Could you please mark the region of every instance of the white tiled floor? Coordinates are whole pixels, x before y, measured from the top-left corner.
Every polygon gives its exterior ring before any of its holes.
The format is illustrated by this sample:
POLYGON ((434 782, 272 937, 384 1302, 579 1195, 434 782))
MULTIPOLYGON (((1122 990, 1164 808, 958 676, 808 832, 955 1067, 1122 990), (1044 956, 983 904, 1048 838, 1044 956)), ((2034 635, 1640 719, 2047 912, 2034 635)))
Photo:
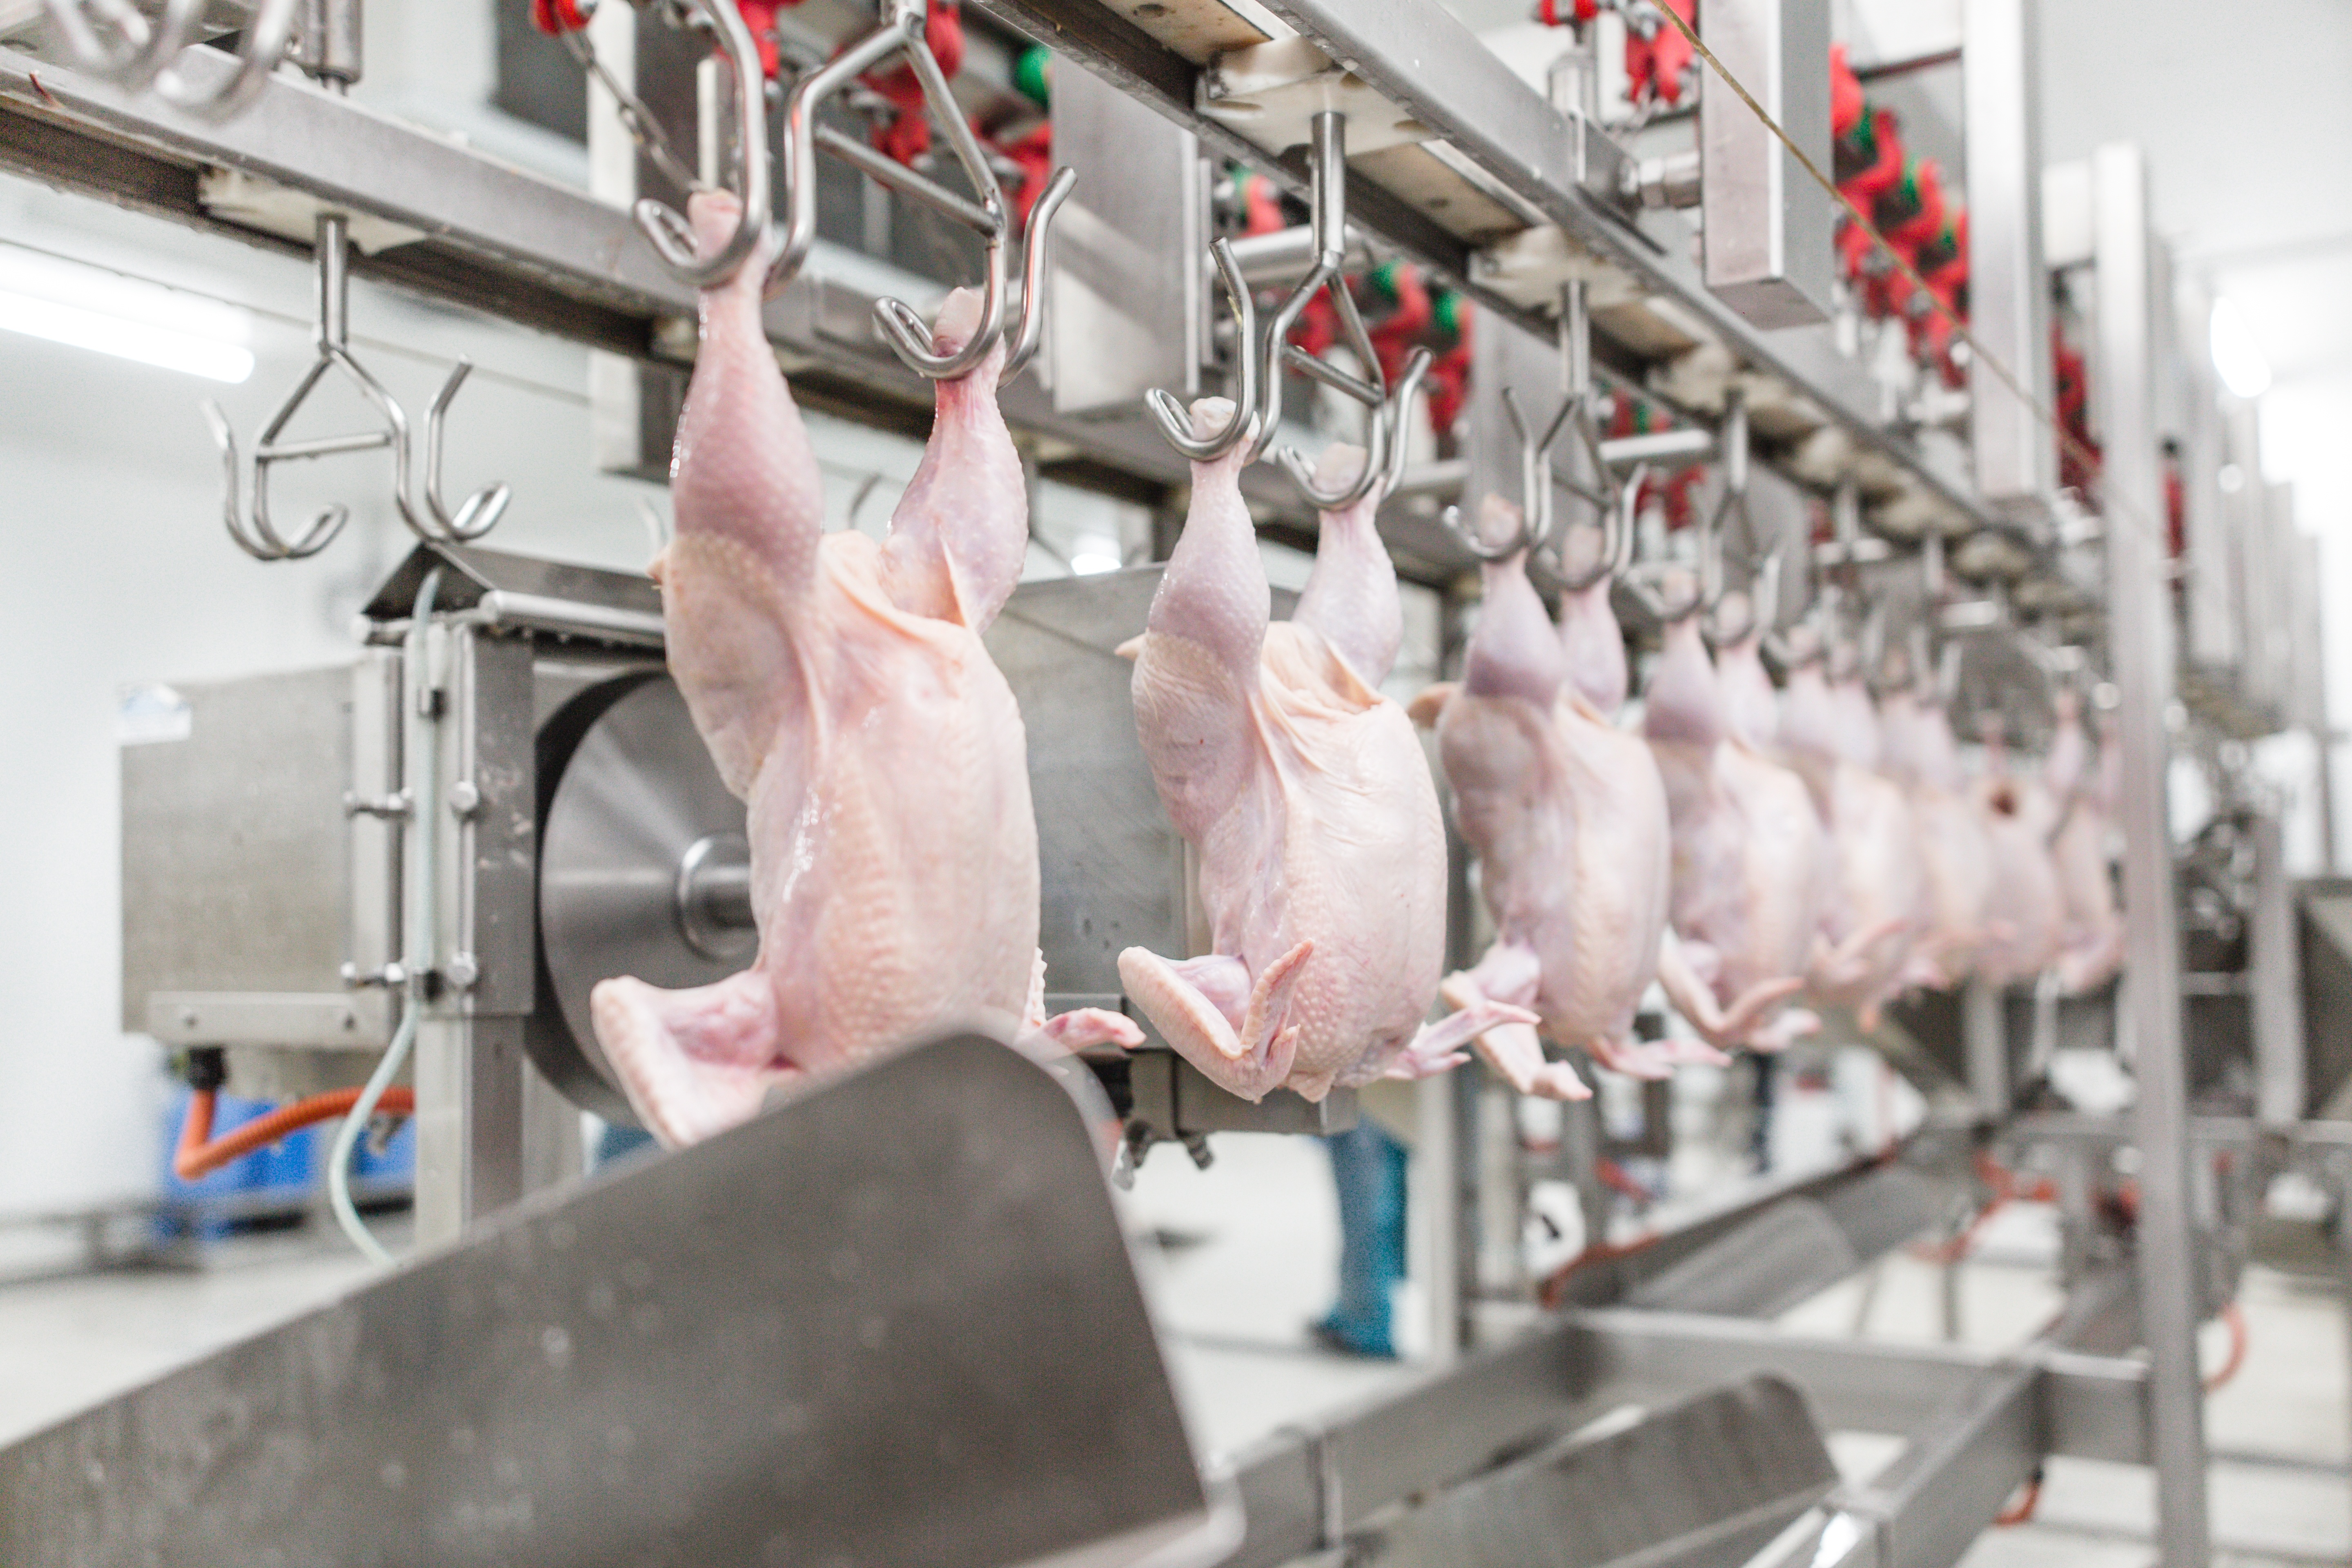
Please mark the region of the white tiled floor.
MULTIPOLYGON (((1133 1232, 1156 1240, 1144 1249, 1174 1366, 1190 1396, 1202 1448, 1226 1457, 1279 1428, 1360 1402, 1417 1374, 1413 1364, 1342 1361, 1314 1349, 1304 1329, 1328 1306, 1338 1244, 1328 1161, 1309 1140, 1220 1137, 1213 1168, 1198 1172, 1177 1148, 1156 1151, 1122 1202, 1133 1232)), ((206 1272, 99 1275, 0 1289, 0 1443, 336 1294, 366 1275, 331 1232, 236 1243, 206 1272)), ((2254 1268, 2241 1298, 2252 1333, 2243 1370, 2208 1402, 2208 1435, 2218 1455, 2210 1488, 2218 1563, 2247 1565, 2344 1563, 2352 1555, 2352 1410, 2347 1410, 2347 1338, 2342 1310, 2332 1287, 2254 1268)), ((2151 1562, 2152 1480, 2137 1468, 2054 1460, 2033 1523, 1986 1533, 1965 1559, 1965 1568, 2136 1568, 2151 1562)), ((1998 1346, 2025 1341, 2059 1306, 2046 1267, 2052 1243, 2048 1215, 2022 1207, 1990 1226, 1962 1279, 1962 1331, 1969 1342, 1998 1346)), ((1899 1252, 1884 1263, 1866 1323, 1871 1337, 1917 1342, 1940 1337, 1937 1269, 1899 1252)), ((1864 1286, 1855 1279, 1787 1313, 1785 1326, 1805 1333, 1851 1333, 1864 1286)), ((1863 1479, 1895 1458, 1900 1441, 1874 1434, 1832 1434, 1832 1452, 1849 1479, 1863 1479)), ((1422 1342, 1408 1293, 1401 1337, 1409 1347, 1422 1342)), ((2223 1359, 2224 1333, 2209 1326, 2208 1364, 2223 1359)))

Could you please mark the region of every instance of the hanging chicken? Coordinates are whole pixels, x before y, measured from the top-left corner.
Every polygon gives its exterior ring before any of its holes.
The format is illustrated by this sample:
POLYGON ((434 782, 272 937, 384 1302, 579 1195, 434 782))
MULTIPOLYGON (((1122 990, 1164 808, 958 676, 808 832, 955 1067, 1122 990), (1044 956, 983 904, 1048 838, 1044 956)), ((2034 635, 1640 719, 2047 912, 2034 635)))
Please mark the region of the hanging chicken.
POLYGON ((1997 987, 2036 978, 2055 958, 2066 908, 2050 844, 2060 825, 2061 805, 2040 779, 2011 773, 2000 712, 1983 715, 1979 726, 1986 750, 1987 770, 1974 789, 1988 828, 1994 890, 1986 909, 1987 939, 1978 956, 1978 972, 1997 987))
MULTIPOLYGON (((1663 783, 1646 745, 1609 722, 1626 689, 1622 641, 1607 602, 1608 577, 1564 596, 1562 624, 1555 628, 1527 575, 1524 549, 1484 566, 1485 595, 1459 688, 1436 688, 1414 706, 1433 718, 1462 833, 1480 856, 1482 890, 1497 938, 1475 968, 1447 977, 1443 994, 1457 1008, 1509 1001, 1539 1013, 1543 1037, 1590 1051, 1600 1065, 1640 1078, 1664 1078, 1683 1053, 1674 1042, 1640 1043, 1632 1033, 1636 1007, 1656 973, 1669 901, 1668 813, 1663 783)), ((1479 1043, 1490 1061, 1520 1092, 1576 1099, 1590 1093, 1568 1064, 1545 1061, 1537 1029, 1517 1025, 1486 1031, 1479 1043)), ((1496 542, 1521 532, 1518 510, 1492 496, 1482 506, 1481 536, 1496 542)))
MULTIPOLYGON (((1068 1045, 1142 1039, 1129 1020, 1095 1010, 1044 1020, 1037 976, 1040 877, 1021 713, 980 639, 1016 585, 1027 545, 1027 505, 1020 464, 996 404, 1002 343, 967 376, 940 382, 930 442, 880 544, 855 531, 824 534, 819 465, 761 324, 764 258, 756 257, 702 296, 702 342, 679 426, 674 488, 677 535, 657 562, 671 668, 725 783, 749 804, 752 903, 761 943, 754 967, 711 986, 667 992, 627 977, 604 981, 591 996, 595 1033, 635 1108, 666 1144, 688 1144, 751 1116, 772 1086, 851 1065, 877 1050, 984 1014, 1024 1022, 1068 1045)), ((706 255, 732 234, 740 207, 730 193, 696 195, 690 212, 706 255)), ((980 297, 960 289, 942 306, 933 336, 941 351, 965 342, 978 325, 980 297)))
POLYGON ((1909 795, 1928 894, 1928 925, 1905 973, 1906 984, 1937 989, 1954 988, 1970 973, 1990 934, 1987 915, 1994 892, 1994 855, 1981 806, 1969 791, 1941 694, 1921 681, 1905 681, 1889 693, 1883 707, 1886 772, 1909 795))
POLYGON ((1850 649, 1819 652, 1801 627, 1795 637, 1801 655, 1790 671, 1779 714, 1780 752, 1803 778, 1828 834, 1831 879, 1822 911, 1821 938, 1808 970, 1808 997, 1820 1004, 1853 1008, 1864 1030, 1875 1028, 1879 1005, 1898 988, 1906 961, 1926 920, 1927 892, 1915 820, 1903 790, 1877 771, 1881 748, 1877 717, 1850 649), (1834 685, 1824 668, 1833 657, 1840 664, 1834 685))
POLYGON ((1667 620, 1664 649, 1647 689, 1643 728, 1666 791, 1671 826, 1671 936, 1662 948, 1659 977, 1678 1011, 1711 1045, 1773 1049, 1819 1026, 1811 1014, 1782 1005, 1801 986, 1824 896, 1822 828, 1803 783, 1794 773, 1766 757, 1734 727, 1695 603, 1688 612, 1667 620))
POLYGON ((2054 964, 2061 987, 2070 994, 2081 995, 2103 985, 2122 966, 2125 930, 2110 870, 2109 838, 2121 785, 2121 752, 2111 731, 2101 735, 2095 760, 2089 759, 2082 729, 2079 695, 2066 689, 2056 696, 2058 728, 2044 765, 2051 790, 2068 805, 2052 849, 2063 909, 2054 964))
MULTIPOLYGON (((1402 641, 1402 613, 1392 565, 1372 523, 1380 490, 1324 518, 1313 574, 1290 621, 1270 624, 1270 591, 1237 477, 1249 454, 1246 441, 1217 459, 1194 463, 1191 510, 1150 606, 1145 633, 1120 650, 1135 659, 1133 699, 1144 752, 1173 825, 1200 855, 1199 890, 1211 923, 1212 953, 1174 959, 1132 946, 1118 957, 1125 989, 1166 1041, 1220 1086, 1252 1101, 1282 1086, 1318 1101, 1335 1086, 1441 1072, 1463 1060, 1457 1049, 1484 1029, 1536 1016, 1519 1006, 1475 1007, 1424 1027, 1442 970, 1446 922, 1445 836, 1428 763, 1403 709, 1379 692, 1402 641)), ((1329 492, 1361 475, 1362 451, 1336 445, 1323 455, 1316 482, 1329 492)), ((1228 423, 1233 405, 1211 398, 1193 405, 1194 428, 1205 437, 1228 423)))

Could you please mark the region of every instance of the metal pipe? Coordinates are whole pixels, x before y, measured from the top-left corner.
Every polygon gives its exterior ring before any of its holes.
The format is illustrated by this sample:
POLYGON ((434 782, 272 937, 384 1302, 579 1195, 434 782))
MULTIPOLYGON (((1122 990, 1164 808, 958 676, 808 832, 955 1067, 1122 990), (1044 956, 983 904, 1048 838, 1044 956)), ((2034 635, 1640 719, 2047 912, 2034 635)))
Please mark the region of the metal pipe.
MULTIPOLYGON (((1255 286, 1293 285, 1312 268, 1317 256, 1316 235, 1311 224, 1235 238, 1230 242, 1244 279, 1255 286)), ((1349 227, 1343 230, 1343 265, 1349 269, 1372 266, 1376 259, 1370 239, 1360 229, 1349 227)))
POLYGON ((2166 1568, 2204 1568, 2210 1558, 2201 1379, 2197 1356, 2199 1259, 2190 1208, 2188 1107, 2178 925, 2166 787, 2170 752, 2166 716, 2173 697, 2174 649, 2166 545, 2153 521, 2164 515, 2155 403, 2155 311, 2145 161, 2134 144, 2109 144, 2095 153, 2095 289, 2099 357, 2093 377, 2104 444, 2110 646, 2119 698, 2114 742, 2122 747, 2124 768, 2118 819, 2126 839, 2124 883, 2127 963, 2122 1005, 2136 1043, 2141 1196, 2137 1228, 2142 1331, 2150 1359, 2150 1411, 2160 1559, 2166 1568))

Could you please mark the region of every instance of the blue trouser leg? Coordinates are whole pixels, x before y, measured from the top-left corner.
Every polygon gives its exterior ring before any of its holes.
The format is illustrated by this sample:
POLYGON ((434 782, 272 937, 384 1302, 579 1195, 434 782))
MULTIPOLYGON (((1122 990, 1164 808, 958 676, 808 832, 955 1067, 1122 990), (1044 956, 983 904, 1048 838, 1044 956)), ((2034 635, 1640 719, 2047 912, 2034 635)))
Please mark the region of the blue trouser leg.
POLYGON ((1341 1237, 1339 1301, 1324 1325, 1353 1348, 1370 1353, 1392 1354, 1391 1288, 1405 1275, 1405 1150, 1383 1130, 1367 1120, 1349 1131, 1327 1138, 1338 1194, 1341 1237))

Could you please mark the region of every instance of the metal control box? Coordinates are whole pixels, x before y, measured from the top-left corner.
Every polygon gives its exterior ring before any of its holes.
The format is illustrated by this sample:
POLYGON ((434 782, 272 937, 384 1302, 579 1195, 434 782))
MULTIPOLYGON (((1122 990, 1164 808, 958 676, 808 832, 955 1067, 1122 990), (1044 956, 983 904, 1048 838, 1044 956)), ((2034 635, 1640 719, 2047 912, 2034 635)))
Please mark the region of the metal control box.
MULTIPOLYGON (((210 1044, 373 1053, 388 1040, 391 1014, 383 991, 346 987, 344 973, 378 970, 390 955, 398 899, 397 827, 379 817, 346 814, 346 791, 384 795, 397 789, 397 664, 389 650, 369 649, 356 663, 212 682, 139 685, 125 692, 121 713, 123 1027, 176 1047, 210 1044)), ((307 1081, 275 1085, 287 1093, 308 1086, 307 1081)))

